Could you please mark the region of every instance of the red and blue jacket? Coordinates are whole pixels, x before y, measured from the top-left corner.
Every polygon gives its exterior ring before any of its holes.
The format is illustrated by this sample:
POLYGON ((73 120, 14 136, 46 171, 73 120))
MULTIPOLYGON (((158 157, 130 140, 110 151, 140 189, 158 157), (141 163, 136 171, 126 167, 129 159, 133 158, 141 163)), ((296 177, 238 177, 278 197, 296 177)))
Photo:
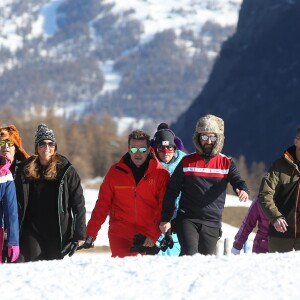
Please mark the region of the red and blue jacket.
POLYGON ((11 164, 10 161, 3 156, 0 156, 0 228, 5 227, 7 231, 7 238, 8 246, 19 246, 19 234, 18 211, 17 206, 16 191, 14 182, 13 177, 9 168, 11 164))

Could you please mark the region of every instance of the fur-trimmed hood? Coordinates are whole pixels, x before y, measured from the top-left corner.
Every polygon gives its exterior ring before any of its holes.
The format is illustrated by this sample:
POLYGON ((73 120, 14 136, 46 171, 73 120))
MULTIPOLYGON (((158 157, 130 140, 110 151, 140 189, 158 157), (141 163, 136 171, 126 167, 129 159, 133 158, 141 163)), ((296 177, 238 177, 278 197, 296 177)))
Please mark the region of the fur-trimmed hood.
POLYGON ((205 156, 204 152, 200 144, 199 138, 199 134, 202 133, 215 133, 217 137, 217 140, 211 154, 211 156, 215 156, 221 152, 224 145, 224 138, 225 140, 224 131, 224 120, 214 115, 208 114, 199 119, 196 125, 195 131, 193 135, 193 143, 195 147, 197 153, 201 155, 201 156, 205 156))

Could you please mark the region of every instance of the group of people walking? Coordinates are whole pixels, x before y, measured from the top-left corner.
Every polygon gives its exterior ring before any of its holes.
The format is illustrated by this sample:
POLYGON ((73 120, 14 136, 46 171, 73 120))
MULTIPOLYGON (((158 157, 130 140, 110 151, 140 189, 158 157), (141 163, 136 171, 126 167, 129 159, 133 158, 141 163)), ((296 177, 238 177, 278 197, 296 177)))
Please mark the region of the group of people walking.
MULTIPOLYGON (((117 164, 113 165, 105 177, 100 189, 99 196, 87 226, 87 235, 91 243, 87 246, 92 246, 92 241, 96 240, 97 234, 109 214, 109 239, 113 258, 134 255, 138 254, 132 250, 132 244, 136 239, 136 235, 142 235, 145 239, 139 239, 142 247, 140 252, 148 253, 144 247, 158 248, 172 232, 176 242, 170 243, 171 251, 177 243, 180 247, 176 246, 177 255, 192 255, 198 253, 206 255, 214 253, 217 242, 221 235, 221 221, 222 213, 225 203, 227 185, 230 183, 241 201, 247 201, 249 192, 246 183, 242 180, 233 160, 221 153, 224 143, 224 123, 222 119, 213 115, 205 115, 197 122, 193 140, 196 152, 191 154, 182 154, 178 148, 181 146, 180 139, 168 128, 159 127, 151 142, 149 135, 139 131, 135 131, 128 136, 128 151, 117 164), (178 243, 174 234, 177 233, 178 243)), ((149 252, 156 253, 154 249, 149 252)))
MULTIPOLYGON (((0 251, 0 262, 23 262, 43 260, 61 259, 66 255, 72 256, 76 250, 92 248, 103 223, 109 216, 109 226, 108 235, 112 257, 121 257, 152 254, 181 256, 197 254, 210 255, 215 253, 216 245, 222 234, 222 215, 225 204, 227 185, 231 185, 240 201, 247 201, 249 197, 249 190, 232 159, 221 152, 224 145, 224 121, 217 116, 208 114, 199 118, 192 136, 195 152, 189 154, 185 153, 182 141, 165 123, 161 123, 153 137, 141 130, 133 130, 128 137, 128 149, 119 162, 113 164, 107 173, 100 187, 98 197, 90 219, 86 225, 85 203, 80 177, 68 159, 57 152, 58 147, 54 132, 44 124, 40 124, 35 132, 34 143, 35 154, 29 156, 22 146, 22 142, 17 129, 13 125, 0 128, 0 251)), ((300 224, 299 196, 300 182, 300 129, 298 129, 292 146, 284 152, 283 156, 273 163, 267 175, 263 178, 258 196, 253 201, 233 244, 232 253, 238 255, 249 235, 258 222, 258 231, 253 246, 253 252, 260 253, 300 250, 299 228, 300 224)))

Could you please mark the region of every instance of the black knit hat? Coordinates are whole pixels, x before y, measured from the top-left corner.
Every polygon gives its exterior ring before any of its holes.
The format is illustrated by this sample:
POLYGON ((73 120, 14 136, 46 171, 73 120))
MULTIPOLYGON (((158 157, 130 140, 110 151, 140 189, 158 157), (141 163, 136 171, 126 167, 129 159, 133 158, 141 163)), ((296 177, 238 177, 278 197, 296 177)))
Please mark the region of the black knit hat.
POLYGON ((167 123, 160 123, 157 128, 157 132, 158 131, 162 129, 169 129, 169 127, 167 123))
POLYGON ((170 130, 166 129, 162 129, 158 131, 157 131, 154 137, 155 141, 155 145, 158 146, 162 145, 163 146, 172 146, 176 147, 175 141, 175 137, 174 133, 170 130))
POLYGON ((48 128, 48 126, 44 124, 40 124, 39 126, 38 124, 38 128, 35 135, 35 147, 36 147, 38 143, 44 140, 51 140, 51 141, 56 143, 55 135, 54 134, 53 130, 48 128))

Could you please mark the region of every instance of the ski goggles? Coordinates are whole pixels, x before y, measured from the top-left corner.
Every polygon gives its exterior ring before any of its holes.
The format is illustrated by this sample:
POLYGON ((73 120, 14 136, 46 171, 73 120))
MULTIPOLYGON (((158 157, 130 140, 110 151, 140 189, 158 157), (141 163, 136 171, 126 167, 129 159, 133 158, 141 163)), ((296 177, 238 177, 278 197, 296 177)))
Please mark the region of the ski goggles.
POLYGON ((200 135, 200 137, 203 141, 207 141, 210 140, 212 142, 216 142, 217 140, 217 136, 212 136, 204 135, 200 135))
POLYGON ((12 141, 6 140, 1 140, 0 143, 0 147, 2 147, 6 145, 6 144, 10 147, 12 147, 16 144, 12 141))
POLYGON ((137 153, 139 151, 141 153, 145 153, 147 150, 148 149, 144 147, 140 148, 132 147, 131 149, 130 147, 130 152, 133 154, 137 153))

